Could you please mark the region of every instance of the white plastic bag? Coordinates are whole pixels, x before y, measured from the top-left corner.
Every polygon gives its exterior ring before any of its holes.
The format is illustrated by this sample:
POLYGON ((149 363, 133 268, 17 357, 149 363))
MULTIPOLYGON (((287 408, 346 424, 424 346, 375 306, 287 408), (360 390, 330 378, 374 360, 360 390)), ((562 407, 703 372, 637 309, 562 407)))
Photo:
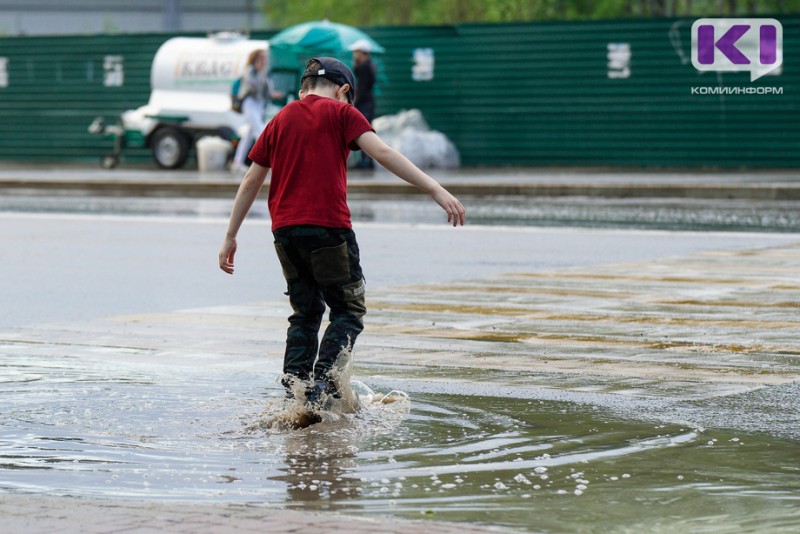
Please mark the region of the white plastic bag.
POLYGON ((403 154, 416 165, 421 168, 458 168, 460 164, 460 156, 456 147, 443 133, 431 130, 420 111, 416 109, 402 111, 398 114, 378 117, 373 121, 373 125, 378 135, 390 146, 403 154))

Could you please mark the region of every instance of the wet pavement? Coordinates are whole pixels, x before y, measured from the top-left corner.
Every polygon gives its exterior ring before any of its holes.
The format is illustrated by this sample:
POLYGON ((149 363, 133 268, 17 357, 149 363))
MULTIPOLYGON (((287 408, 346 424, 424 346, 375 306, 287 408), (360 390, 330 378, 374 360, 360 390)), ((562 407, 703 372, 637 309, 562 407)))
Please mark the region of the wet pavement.
POLYGON ((257 505, 219 505, 211 503, 191 503, 169 504, 156 502, 106 501, 95 501, 80 499, 69 499, 47 496, 0 495, 0 511, 3 515, 4 533, 46 534, 54 532, 99 533, 131 532, 138 533, 222 533, 245 532, 306 533, 310 531, 334 531, 373 534, 377 531, 393 534, 405 534, 423 531, 435 534, 470 534, 511 532, 500 528, 480 527, 461 524, 454 525, 430 521, 390 521, 328 513, 302 512, 257 505))
MULTIPOLYGON (((649 262, 614 264, 578 269, 511 274, 489 278, 423 286, 403 286, 372 297, 371 332, 380 339, 369 362, 390 364, 401 358, 405 365, 437 365, 436 375, 445 379, 451 366, 463 385, 463 370, 499 369, 497 388, 533 387, 549 400, 584 396, 587 401, 630 411, 632 417, 768 433, 800 440, 800 412, 785 409, 800 376, 800 339, 797 328, 800 309, 800 243, 755 250, 713 252, 649 262), (748 394, 775 385, 787 386, 774 396, 748 394), (617 399, 641 399, 625 409, 617 399)), ((478 372, 480 386, 485 389, 490 378, 478 372)))
MULTIPOLYGON (((394 226, 362 222, 362 248, 390 256, 371 267, 367 328, 356 349, 353 378, 365 385, 363 410, 299 431, 269 430, 261 424, 283 408, 278 378, 288 310, 277 289, 264 290, 269 297, 171 308, 165 303, 136 313, 97 314, 80 319, 30 322, 0 332, 4 422, 0 426, 0 511, 15 531, 133 531, 216 532, 342 527, 356 531, 478 532, 493 526, 529 532, 734 532, 751 531, 792 532, 798 527, 798 421, 800 238, 793 234, 715 234, 486 228, 462 232, 398 223, 394 226), (393 254, 408 254, 417 242, 418 266, 404 266, 393 254), (394 389, 409 398, 388 405, 374 401, 394 389)), ((117 254, 137 242, 108 218, 84 215, 86 228, 101 226, 117 254)), ((36 217, 9 214, 1 221, 36 229, 36 217)), ((78 230, 74 216, 51 219, 66 232, 78 230)), ((249 226, 263 233, 265 223, 256 219, 249 226)), ((202 223, 189 227, 193 234, 205 232, 202 223)), ((147 226, 143 219, 132 218, 130 225, 147 226)), ((169 243, 170 226, 159 230, 169 243)), ((219 217, 211 229, 225 226, 219 217)))

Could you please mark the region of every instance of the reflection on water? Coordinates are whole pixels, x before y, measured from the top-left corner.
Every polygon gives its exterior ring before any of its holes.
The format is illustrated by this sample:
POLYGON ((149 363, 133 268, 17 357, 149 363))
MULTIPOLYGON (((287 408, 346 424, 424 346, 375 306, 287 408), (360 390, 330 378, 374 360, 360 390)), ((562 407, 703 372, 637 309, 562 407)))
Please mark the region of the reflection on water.
MULTIPOLYGON (((737 532, 750 529, 778 531, 800 524, 800 456, 796 442, 755 434, 715 431, 623 419, 611 409, 571 402, 538 400, 523 394, 514 398, 477 394, 464 384, 459 394, 431 393, 409 387, 410 398, 384 405, 362 387, 362 409, 301 430, 269 430, 258 424, 281 410, 284 402, 275 374, 246 371, 236 366, 193 366, 139 361, 135 355, 109 364, 100 359, 63 358, 59 354, 21 355, 7 345, 0 356, 0 393, 4 416, 0 426, 0 491, 114 498, 269 503, 296 508, 487 523, 541 531, 692 531, 737 532)), ((359 376, 368 386, 371 377, 359 376)))

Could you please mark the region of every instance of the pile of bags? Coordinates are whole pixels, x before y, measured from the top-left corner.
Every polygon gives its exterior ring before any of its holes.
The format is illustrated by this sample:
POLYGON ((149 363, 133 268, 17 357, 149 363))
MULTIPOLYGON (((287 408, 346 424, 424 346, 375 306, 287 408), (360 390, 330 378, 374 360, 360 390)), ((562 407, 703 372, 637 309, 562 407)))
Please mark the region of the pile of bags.
POLYGON ((431 130, 420 111, 416 109, 402 111, 395 115, 380 116, 373 121, 373 126, 380 137, 390 146, 400 152, 420 168, 439 168, 450 169, 460 167, 460 156, 456 147, 443 133, 431 130))

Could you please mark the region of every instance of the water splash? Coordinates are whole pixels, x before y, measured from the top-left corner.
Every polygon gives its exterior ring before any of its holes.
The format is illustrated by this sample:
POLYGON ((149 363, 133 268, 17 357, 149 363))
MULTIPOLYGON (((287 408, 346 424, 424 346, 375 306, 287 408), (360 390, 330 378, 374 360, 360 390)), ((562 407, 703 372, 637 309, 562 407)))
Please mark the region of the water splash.
MULTIPOLYGON (((335 385, 338 392, 336 396, 323 395, 323 404, 326 409, 317 409, 309 406, 307 402, 307 393, 314 383, 313 379, 304 381, 284 375, 280 379, 281 383, 289 383, 290 391, 285 399, 268 399, 263 414, 259 416, 257 421, 246 426, 244 431, 250 433, 258 431, 279 432, 303 429, 321 423, 335 424, 345 422, 356 428, 359 423, 385 421, 392 421, 395 426, 403 418, 387 417, 389 411, 401 416, 410 410, 410 398, 405 392, 393 390, 385 394, 376 393, 362 382, 352 380, 353 366, 353 355, 352 344, 350 341, 339 353, 334 367, 329 373, 328 377, 335 385), (380 409, 376 407, 395 405, 392 409, 380 409), (379 417, 372 417, 375 410, 381 412, 379 417)), ((381 424, 381 429, 387 425, 381 424)))
POLYGON ((411 402, 409 396, 405 392, 394 390, 387 393, 377 393, 360 381, 350 380, 342 383, 342 398, 330 400, 330 409, 318 410, 309 408, 305 399, 305 390, 307 383, 300 383, 293 398, 268 398, 261 413, 256 416, 256 421, 246 425, 244 431, 247 435, 260 432, 281 433, 305 429, 314 425, 321 425, 325 430, 338 429, 345 429, 359 434, 388 432, 401 423, 404 415, 410 411, 411 402))

